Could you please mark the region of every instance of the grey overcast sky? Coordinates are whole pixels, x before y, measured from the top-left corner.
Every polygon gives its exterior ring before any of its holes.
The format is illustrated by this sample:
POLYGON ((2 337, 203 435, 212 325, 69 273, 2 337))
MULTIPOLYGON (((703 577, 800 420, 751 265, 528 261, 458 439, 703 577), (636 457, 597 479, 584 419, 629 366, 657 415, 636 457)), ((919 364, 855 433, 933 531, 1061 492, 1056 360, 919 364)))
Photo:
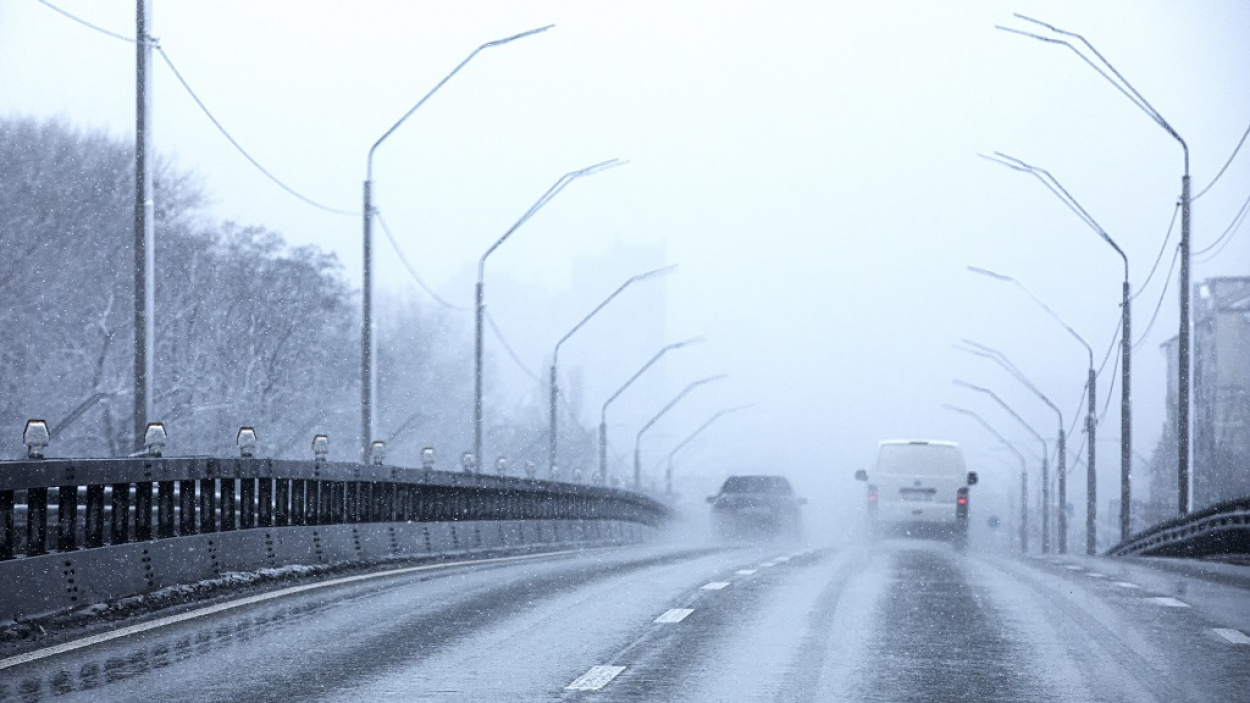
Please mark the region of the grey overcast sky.
MULTIPOLYGON (((752 401, 756 407, 711 432, 698 457, 736 470, 786 466, 810 491, 867 464, 881 437, 930 437, 960 440, 984 472, 1003 460, 979 428, 940 409, 944 401, 975 407, 1024 446, 1024 436, 990 405, 951 384, 955 376, 993 386, 1049 434, 1051 417, 992 367, 950 347, 963 336, 1002 348, 1072 415, 1082 391, 1084 352, 1016 290, 964 271, 972 263, 1019 277, 1089 339, 1101 357, 1117 327, 1121 264, 1113 252, 1034 180, 976 156, 1001 150, 1051 170, 1124 247, 1139 288, 1160 249, 1180 189, 1181 151, 1173 140, 1068 50, 994 30, 1019 11, 1086 35, 1190 142, 1195 191, 1212 180, 1250 121, 1250 3, 1237 0, 1106 2, 604 2, 155 1, 153 32, 192 87, 239 142, 291 187, 335 208, 359 209, 366 151, 388 126, 478 44, 553 22, 554 30, 480 55, 379 150, 375 167, 377 204, 422 275, 446 298, 467 305, 471 269, 481 252, 562 173, 614 156, 631 164, 571 185, 492 259, 490 270, 556 295, 595 299, 604 291, 572 289, 571 262, 604 253, 615 242, 664 245, 669 261, 682 266, 666 283, 669 336, 708 335, 708 343, 669 367, 670 392, 694 377, 724 370, 733 378, 691 402, 668 431, 677 438, 719 407, 752 401)), ((0 0, 0 114, 51 117, 125 137, 134 129, 133 46, 74 23, 35 0, 0 0)), ((337 253, 349 278, 360 281, 360 221, 311 208, 267 181, 219 135, 163 64, 155 72, 155 139, 158 150, 200 174, 213 199, 209 216, 269 226, 297 244, 313 243, 337 253)), ((1163 424, 1165 367, 1159 346, 1178 324, 1175 281, 1149 334, 1171 249, 1135 306, 1135 337, 1147 335, 1134 366, 1136 452, 1148 457, 1163 424)), ((1243 154, 1193 210, 1195 249, 1217 238, 1250 192, 1250 154, 1243 154)), ((121 0, 59 0, 56 5, 112 31, 134 35, 134 3, 121 0)), ((1214 260, 1195 262, 1194 279, 1250 273, 1250 234, 1242 230, 1214 260)), ((563 320, 499 319, 525 349, 540 349, 568 326, 563 320)), ((1118 479, 1118 402, 1113 402, 1103 424, 1101 491, 1110 497, 1118 479)), ((421 295, 380 238, 380 287, 397 294, 421 295)), ((594 377, 594 360, 571 351, 567 361, 594 377)), ((1100 392, 1112 389, 1109 364, 1100 392)))

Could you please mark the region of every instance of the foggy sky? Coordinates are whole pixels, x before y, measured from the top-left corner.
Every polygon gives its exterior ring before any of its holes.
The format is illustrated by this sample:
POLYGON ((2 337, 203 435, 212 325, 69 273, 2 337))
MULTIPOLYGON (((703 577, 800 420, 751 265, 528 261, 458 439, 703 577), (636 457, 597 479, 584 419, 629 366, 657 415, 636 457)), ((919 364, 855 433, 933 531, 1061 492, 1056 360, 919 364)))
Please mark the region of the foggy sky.
MULTIPOLYGON (((980 428, 940 408, 944 401, 975 408, 1029 452, 1035 445, 988 401, 950 384, 957 377, 994 388, 1046 435, 1054 434, 1052 415, 991 364, 950 348, 963 336, 1001 348, 1073 418, 1084 381, 1085 352, 1016 290, 964 271, 972 263, 1021 279, 1092 343, 1100 360, 1118 323, 1121 265, 1118 257, 1035 180, 977 158, 998 149, 1052 171, 1128 253, 1135 290, 1154 262, 1180 189, 1181 151, 1171 138, 1066 49, 995 31, 1018 10, 1086 35, 1190 142, 1195 193, 1211 180, 1250 121, 1250 5, 1234 0, 1130 2, 784 2, 753 4, 528 2, 155 2, 153 32, 200 97, 247 150, 294 189, 335 208, 358 211, 367 149, 407 109, 478 44, 552 22, 555 30, 483 53, 379 149, 375 165, 376 203, 424 278, 449 300, 467 306, 477 258, 560 174, 615 156, 630 164, 572 184, 491 258, 488 273, 544 292, 528 318, 521 300, 491 308, 532 369, 573 319, 541 314, 550 299, 579 300, 587 310, 633 271, 605 271, 603 281, 571 288, 573 262, 601 255, 615 242, 661 244, 678 271, 664 282, 669 341, 702 333, 709 341, 665 366, 667 386, 630 402, 654 410, 690 379, 725 371, 732 379, 697 395, 669 418, 649 463, 719 408, 753 402, 755 409, 726 420, 688 455, 700 473, 786 470, 811 494, 869 464, 879 438, 927 437, 960 440, 979 469, 993 476, 1006 462, 980 428)), ((134 47, 72 22, 34 0, 1 0, 0 5, 0 114, 63 118, 76 125, 132 135, 134 47)), ((357 286, 360 274, 360 219, 310 208, 267 181, 218 134, 159 60, 154 79, 156 149, 199 173, 213 198, 210 216, 272 227, 294 244, 314 243, 336 253, 357 286)), ((1148 458, 1164 421, 1162 342, 1176 332, 1176 282, 1134 363, 1135 452, 1148 458)), ((1250 190, 1250 155, 1243 154, 1193 210, 1195 250, 1220 234, 1250 190)), ((1109 365, 1100 382, 1100 401, 1115 392, 1098 445, 1102 496, 1118 493, 1118 396, 1109 365)), ((57 5, 111 30, 134 35, 133 2, 62 0, 57 5)), ((1193 279, 1248 273, 1250 234, 1242 231, 1217 260, 1194 264, 1193 279)), ((378 231, 378 286, 389 293, 421 296, 378 231)), ((1143 335, 1160 293, 1171 251, 1134 307, 1134 337, 1143 335)), ((589 345, 565 353, 593 390, 605 387, 589 345)), ((496 347, 497 367, 517 388, 529 383, 496 347)), ((628 335, 629 300, 608 329, 586 334, 628 335)))

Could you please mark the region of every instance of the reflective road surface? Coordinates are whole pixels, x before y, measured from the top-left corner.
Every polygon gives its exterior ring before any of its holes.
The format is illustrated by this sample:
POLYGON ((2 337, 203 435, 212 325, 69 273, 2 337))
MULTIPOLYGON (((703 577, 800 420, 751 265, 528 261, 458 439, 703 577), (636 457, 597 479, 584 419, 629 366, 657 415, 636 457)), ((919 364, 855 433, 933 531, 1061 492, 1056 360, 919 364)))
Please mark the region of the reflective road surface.
POLYGON ((138 631, 103 642, 78 640, 50 652, 46 641, 0 663, 0 700, 132 701, 524 701, 529 700, 648 701, 1249 701, 1250 689, 1250 567, 961 552, 939 542, 888 540, 869 546, 758 545, 689 547, 674 543, 437 565, 237 603, 222 601, 204 615, 205 603, 160 614, 167 622, 147 629, 156 617, 124 623, 138 631))

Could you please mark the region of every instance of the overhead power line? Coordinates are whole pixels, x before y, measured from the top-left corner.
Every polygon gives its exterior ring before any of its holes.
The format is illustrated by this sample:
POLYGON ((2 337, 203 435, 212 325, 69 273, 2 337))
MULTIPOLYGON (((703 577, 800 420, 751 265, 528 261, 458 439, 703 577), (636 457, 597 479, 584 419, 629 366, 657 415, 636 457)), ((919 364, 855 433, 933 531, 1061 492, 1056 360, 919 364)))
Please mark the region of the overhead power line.
MULTIPOLYGON (((162 46, 154 40, 149 38, 153 48, 158 52, 177 80, 205 115, 238 152, 268 179, 291 195, 311 206, 333 214, 349 216, 359 216, 361 212, 336 208, 323 204, 304 195, 285 183, 256 160, 225 128, 215 117, 178 70, 162 46)), ((132 44, 139 44, 138 40, 106 29, 81 18, 45 0, 37 0, 41 4, 82 25, 116 39, 132 44)))
POLYGON ((1250 125, 1249 125, 1228 159, 1210 183, 1198 193, 1191 198, 1191 202, 1201 197, 1216 183, 1229 167, 1242 147, 1250 136, 1250 125))

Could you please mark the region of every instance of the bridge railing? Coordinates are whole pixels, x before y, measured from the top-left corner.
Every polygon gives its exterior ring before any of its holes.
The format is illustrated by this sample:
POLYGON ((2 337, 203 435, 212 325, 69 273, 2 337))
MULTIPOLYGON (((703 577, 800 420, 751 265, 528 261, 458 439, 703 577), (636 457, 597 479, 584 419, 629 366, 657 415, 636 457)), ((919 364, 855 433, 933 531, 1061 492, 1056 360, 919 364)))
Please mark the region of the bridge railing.
POLYGON ((654 526, 666 519, 667 507, 643 495, 618 488, 474 473, 458 473, 387 465, 242 458, 141 458, 126 459, 0 461, 0 560, 186 536, 264 528, 371 523, 446 522, 496 520, 595 520, 630 522, 654 526))
POLYGON ((1214 505, 1202 510, 1156 525, 1134 535, 1107 551, 1107 556, 1156 556, 1198 558, 1226 554, 1250 554, 1250 495, 1238 499, 1214 505))

